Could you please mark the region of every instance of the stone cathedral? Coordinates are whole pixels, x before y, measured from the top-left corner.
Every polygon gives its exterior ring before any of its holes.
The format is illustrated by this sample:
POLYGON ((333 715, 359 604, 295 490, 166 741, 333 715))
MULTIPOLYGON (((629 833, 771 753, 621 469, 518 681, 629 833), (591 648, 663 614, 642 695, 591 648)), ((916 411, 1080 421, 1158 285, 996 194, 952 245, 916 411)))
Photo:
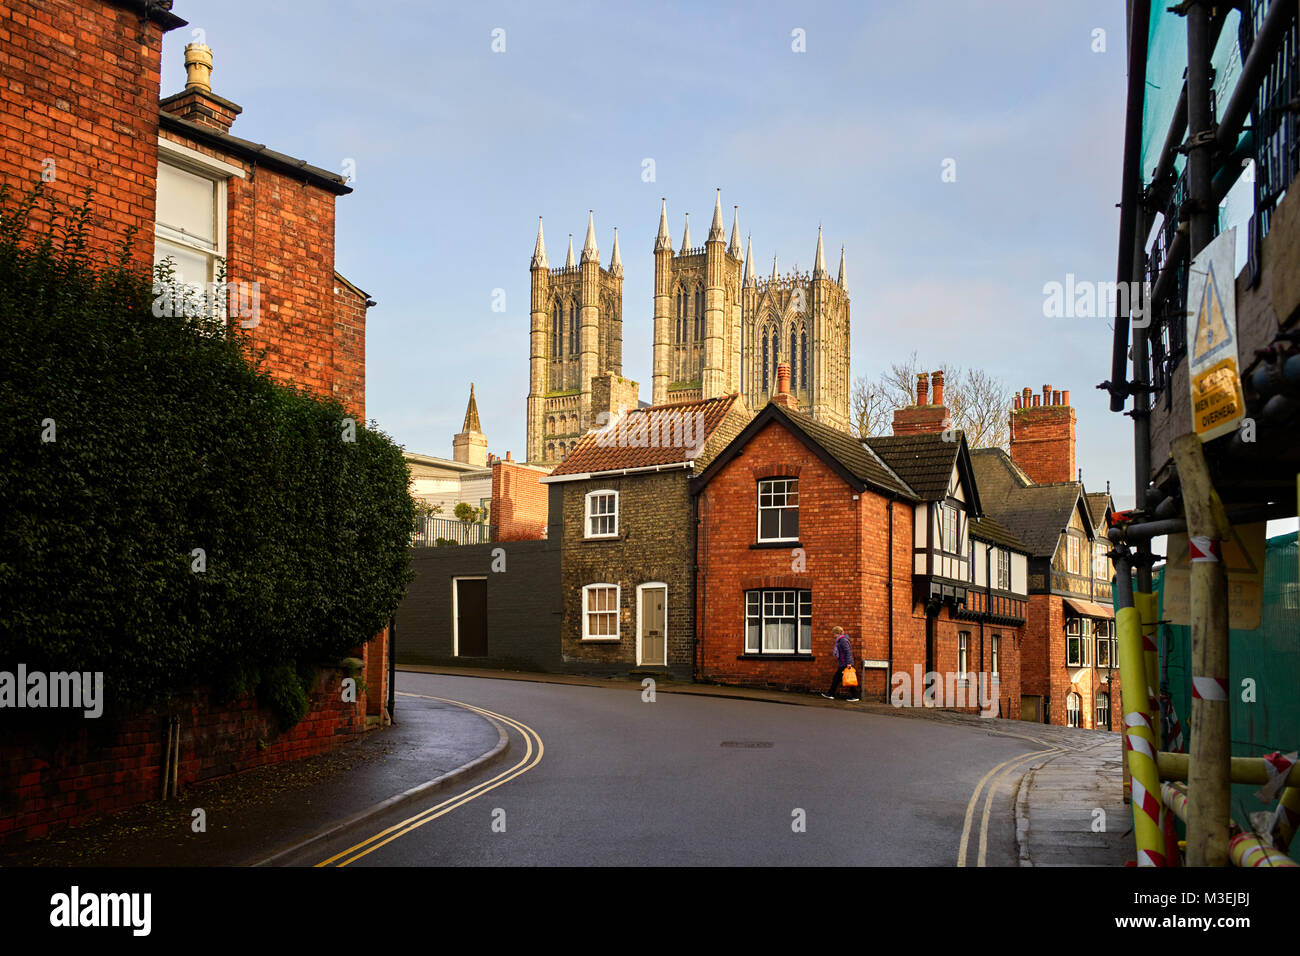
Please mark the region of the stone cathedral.
MULTIPOLYGON (((778 363, 790 363, 792 384, 800 409, 837 428, 849 429, 850 355, 849 305, 843 248, 836 280, 827 273, 820 227, 812 272, 779 273, 774 259, 769 279, 756 279, 751 242, 747 242, 742 259, 737 208, 727 242, 719 191, 705 244, 692 247, 688 216, 680 249, 673 251, 665 200, 654 246, 653 363, 651 400, 654 405, 712 398, 738 391, 752 410, 762 409, 775 389, 778 363)), ((527 461, 544 466, 557 465, 583 434, 620 409, 638 406, 638 384, 622 377, 622 262, 616 229, 608 269, 601 266, 595 238, 594 216, 590 212, 582 259, 575 265, 572 235, 564 267, 549 267, 540 220, 531 267, 530 389, 527 404, 527 461)))

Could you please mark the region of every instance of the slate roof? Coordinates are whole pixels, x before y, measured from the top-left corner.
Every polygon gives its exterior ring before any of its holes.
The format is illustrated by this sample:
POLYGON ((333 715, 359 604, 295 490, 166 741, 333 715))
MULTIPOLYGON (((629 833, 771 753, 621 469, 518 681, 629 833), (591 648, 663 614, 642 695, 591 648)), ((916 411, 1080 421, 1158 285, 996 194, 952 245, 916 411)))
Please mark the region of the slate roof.
MULTIPOLYGON (((890 493, 914 499, 918 496, 907 482, 894 472, 873 448, 865 447, 861 440, 849 433, 817 421, 806 414, 788 409, 778 404, 769 404, 771 409, 819 445, 859 480, 890 493)), ((948 475, 944 475, 945 487, 948 475)))
POLYGON ((902 478, 923 501, 942 500, 946 495, 960 445, 960 441, 943 439, 940 432, 913 435, 869 437, 866 442, 898 476, 902 478))
POLYGON ((735 405, 740 396, 733 394, 712 399, 665 404, 629 410, 617 418, 613 426, 588 432, 552 472, 551 476, 595 474, 635 468, 693 462, 703 449, 705 443, 735 405))
POLYGON ((982 500, 991 506, 997 520, 1026 546, 1032 556, 1049 557, 1054 554, 1062 531, 1069 525, 1072 509, 1077 508, 1083 487, 1075 481, 1044 484, 1032 484, 1004 451, 996 448, 972 450, 970 457, 982 500))
POLYGON ((1029 548, 994 518, 986 515, 972 520, 970 530, 972 536, 981 540, 1025 553, 1029 553, 1029 548))

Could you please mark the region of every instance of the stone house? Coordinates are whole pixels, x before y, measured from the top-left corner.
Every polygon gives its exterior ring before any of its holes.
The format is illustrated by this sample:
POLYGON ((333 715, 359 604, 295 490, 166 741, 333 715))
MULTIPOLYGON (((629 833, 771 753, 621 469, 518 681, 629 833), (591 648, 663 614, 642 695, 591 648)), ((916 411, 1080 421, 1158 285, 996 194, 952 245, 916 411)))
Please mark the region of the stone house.
POLYGON ((624 412, 580 439, 561 464, 542 482, 551 488, 552 525, 560 529, 561 593, 560 654, 564 670, 597 674, 664 673, 678 679, 691 680, 695 669, 696 604, 693 549, 695 520, 689 482, 744 427, 750 416, 738 394, 705 400, 659 405, 624 412))

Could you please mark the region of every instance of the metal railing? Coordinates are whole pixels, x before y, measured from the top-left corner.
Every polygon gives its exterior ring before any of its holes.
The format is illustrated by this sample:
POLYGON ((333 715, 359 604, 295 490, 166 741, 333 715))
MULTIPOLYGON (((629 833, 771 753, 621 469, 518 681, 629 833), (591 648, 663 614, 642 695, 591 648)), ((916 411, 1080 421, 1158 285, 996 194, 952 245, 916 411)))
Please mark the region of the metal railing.
POLYGON ((417 519, 417 525, 412 537, 412 547, 430 547, 490 543, 496 539, 496 526, 483 523, 466 523, 458 520, 430 516, 417 519))

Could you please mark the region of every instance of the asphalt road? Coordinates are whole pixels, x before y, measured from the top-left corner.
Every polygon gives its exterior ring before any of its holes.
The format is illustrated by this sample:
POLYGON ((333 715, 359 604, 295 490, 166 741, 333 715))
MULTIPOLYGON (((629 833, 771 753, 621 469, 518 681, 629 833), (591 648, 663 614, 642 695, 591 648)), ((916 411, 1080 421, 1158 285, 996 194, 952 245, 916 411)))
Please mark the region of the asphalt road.
POLYGON ((453 699, 511 719, 511 751, 505 760, 421 803, 378 818, 294 864, 367 866, 726 865, 957 865, 964 828, 969 842, 963 865, 976 865, 987 793, 993 792, 984 839, 989 867, 1016 864, 1012 799, 1019 774, 1013 761, 1004 777, 989 772, 1006 762, 1043 748, 1031 741, 938 722, 832 709, 665 693, 648 703, 637 690, 468 677, 401 673, 398 692, 453 699), (993 782, 972 805, 975 788, 986 776, 993 782))

